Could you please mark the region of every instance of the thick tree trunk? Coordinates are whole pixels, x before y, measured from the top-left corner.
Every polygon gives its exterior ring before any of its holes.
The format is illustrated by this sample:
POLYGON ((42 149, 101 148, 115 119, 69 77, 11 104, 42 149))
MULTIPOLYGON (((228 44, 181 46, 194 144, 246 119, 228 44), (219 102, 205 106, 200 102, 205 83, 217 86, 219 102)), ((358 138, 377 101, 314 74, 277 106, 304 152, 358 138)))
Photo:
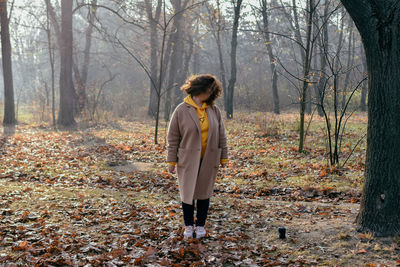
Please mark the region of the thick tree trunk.
POLYGON ((400 36, 398 32, 393 38, 392 43, 396 48, 390 49, 385 48, 378 50, 372 50, 367 48, 367 60, 370 67, 369 98, 368 104, 369 118, 367 140, 368 145, 365 177, 366 175, 360 214, 358 219, 361 229, 372 231, 381 235, 400 234, 400 192, 400 140, 399 136, 400 130, 400 72, 399 68, 400 62, 400 36), (380 61, 384 58, 384 63, 380 61))
POLYGON ((16 124, 15 111, 14 95, 13 82, 12 67, 11 52, 11 48, 9 28, 9 21, 7 11, 7 1, 0 1, 0 12, 1 34, 2 56, 3 77, 4 83, 4 101, 5 99, 4 111, 3 126, 11 126, 16 124))
POLYGON ((76 124, 74 117, 74 103, 75 93, 73 84, 72 73, 72 57, 73 47, 72 18, 72 13, 73 1, 61 1, 62 9, 62 26, 60 54, 60 62, 61 66, 60 75, 60 106, 58 120, 58 124, 63 127, 68 127, 72 126, 76 124))
POLYGON ((351 15, 362 37, 367 60, 369 83, 367 150, 366 162, 365 179, 360 210, 357 220, 359 230, 371 232, 378 236, 392 236, 400 233, 400 140, 399 136, 400 130, 400 35, 399 27, 400 21, 399 6, 393 1, 342 0, 343 4, 351 15))
POLYGON ((231 49, 231 75, 227 89, 227 103, 226 114, 228 119, 234 118, 233 117, 233 107, 234 89, 236 81, 236 71, 237 73, 236 62, 237 40, 237 35, 239 24, 240 12, 241 8, 242 0, 237 0, 236 4, 234 8, 234 19, 232 32, 231 49))

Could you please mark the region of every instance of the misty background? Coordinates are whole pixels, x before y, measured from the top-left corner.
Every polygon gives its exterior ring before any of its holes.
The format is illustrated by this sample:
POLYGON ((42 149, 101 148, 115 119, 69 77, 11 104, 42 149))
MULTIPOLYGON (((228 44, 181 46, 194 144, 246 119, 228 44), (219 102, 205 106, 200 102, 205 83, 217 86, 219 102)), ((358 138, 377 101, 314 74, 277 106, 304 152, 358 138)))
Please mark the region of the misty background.
MULTIPOLYGON (((306 113, 319 112, 323 93, 326 109, 331 110, 335 106, 344 108, 348 95, 356 89, 348 108, 352 110, 365 110, 367 89, 364 81, 359 89, 355 86, 365 77, 366 65, 360 37, 352 21, 338 0, 317 0, 314 7, 309 7, 305 1, 261 0, 243 1, 238 18, 236 64, 232 67, 233 31, 237 1, 221 0, 196 1, 190 0, 78 0, 73 3, 73 77, 76 105, 81 107, 74 111, 76 117, 91 120, 108 120, 116 117, 127 119, 156 117, 157 101, 159 97, 160 118, 168 120, 172 110, 184 97, 179 88, 189 75, 199 73, 211 73, 223 82, 225 97, 235 67, 233 106, 234 111, 273 112, 298 111, 305 79, 307 83, 306 113), (311 39, 307 39, 309 10, 313 11, 311 39), (306 58, 307 43, 310 43, 310 55, 306 58), (309 73, 305 76, 305 66, 309 60, 309 73), (273 80, 274 74, 276 87, 274 95, 273 80)), ((14 89, 17 121, 23 121, 26 114, 31 114, 35 121, 52 123, 52 104, 57 111, 59 103, 60 56, 57 29, 61 27, 61 2, 52 0, 15 0, 8 3, 9 23, 12 54, 14 89)), ((4 103, 3 82, 0 78, 0 103, 4 103)), ((226 110, 226 99, 220 98, 216 104, 226 110)))

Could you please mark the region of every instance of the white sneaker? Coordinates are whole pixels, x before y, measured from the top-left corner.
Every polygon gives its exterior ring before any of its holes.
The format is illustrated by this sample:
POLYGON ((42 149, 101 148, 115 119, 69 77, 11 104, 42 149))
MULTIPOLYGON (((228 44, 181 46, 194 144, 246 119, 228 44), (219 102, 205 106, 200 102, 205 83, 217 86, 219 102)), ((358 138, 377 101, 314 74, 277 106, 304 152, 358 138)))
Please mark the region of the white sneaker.
POLYGON ((193 234, 194 230, 193 226, 185 226, 184 237, 185 238, 193 238, 193 234))
POLYGON ((200 226, 199 226, 197 227, 196 228, 196 238, 201 238, 205 236, 206 235, 206 231, 204 227, 200 226))

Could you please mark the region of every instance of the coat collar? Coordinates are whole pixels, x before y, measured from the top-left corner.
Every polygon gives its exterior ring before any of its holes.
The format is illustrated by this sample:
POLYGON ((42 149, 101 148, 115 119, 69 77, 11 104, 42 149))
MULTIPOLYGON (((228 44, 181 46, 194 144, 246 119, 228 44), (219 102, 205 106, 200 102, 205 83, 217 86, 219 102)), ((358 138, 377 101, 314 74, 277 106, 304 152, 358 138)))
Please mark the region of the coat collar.
MULTIPOLYGON (((201 131, 199 119, 195 108, 189 104, 185 102, 185 104, 188 109, 190 116, 196 125, 199 133, 201 136, 201 131)), ((217 127, 214 123, 214 118, 212 110, 213 110, 209 105, 206 109, 207 114, 209 123, 209 134, 208 139, 210 139, 212 135, 213 131, 210 129, 214 129, 212 128, 217 127)))

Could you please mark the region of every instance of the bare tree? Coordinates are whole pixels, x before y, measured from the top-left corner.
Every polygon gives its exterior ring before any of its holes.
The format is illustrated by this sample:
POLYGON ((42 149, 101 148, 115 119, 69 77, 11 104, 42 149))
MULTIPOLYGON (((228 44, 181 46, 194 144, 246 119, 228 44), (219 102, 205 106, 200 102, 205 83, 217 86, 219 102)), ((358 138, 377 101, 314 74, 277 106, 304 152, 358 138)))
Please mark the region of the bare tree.
POLYGON ((347 58, 346 71, 344 83, 343 88, 341 105, 342 109, 345 105, 346 101, 347 88, 349 87, 350 79, 350 75, 351 75, 354 64, 355 52, 355 45, 356 41, 355 39, 354 24, 351 18, 349 18, 348 29, 348 39, 347 58))
POLYGON ((9 19, 7 9, 7 1, 3 0, 4 1, 0 1, 0 12, 1 34, 2 56, 3 75, 4 83, 4 94, 5 100, 4 111, 3 126, 11 126, 16 124, 15 111, 14 97, 13 78, 12 70, 11 49, 10 37, 9 26, 9 19))
POLYGON ((316 27, 320 27, 319 23, 321 23, 321 33, 317 35, 318 44, 319 46, 319 50, 320 68, 318 72, 318 80, 316 85, 314 88, 316 99, 316 103, 319 115, 323 117, 323 114, 321 106, 322 96, 326 82, 326 74, 325 72, 327 65, 326 53, 329 49, 329 43, 328 24, 327 22, 329 17, 328 12, 329 14, 330 1, 326 0, 324 2, 324 10, 323 15, 321 21, 316 15, 315 20, 316 27))
POLYGON ((87 28, 85 32, 85 45, 83 53, 83 62, 80 71, 78 65, 78 60, 76 59, 74 60, 73 65, 76 83, 77 104, 76 108, 78 113, 82 112, 87 102, 87 96, 86 91, 90 61, 90 52, 92 41, 92 36, 97 8, 97 0, 92 0, 90 6, 88 6, 88 24, 87 28))
POLYGON ((155 11, 153 11, 152 1, 149 0, 145 0, 146 12, 148 21, 150 28, 150 65, 151 65, 150 69, 151 73, 150 88, 150 99, 148 109, 148 115, 149 115, 155 118, 157 111, 157 97, 158 99, 156 85, 152 81, 157 81, 157 77, 158 67, 157 68, 158 61, 158 51, 159 47, 158 43, 158 26, 160 18, 162 5, 163 1, 161 0, 157 0, 157 3, 155 11))
POLYGON ((299 152, 303 152, 304 142, 304 119, 306 104, 306 98, 310 80, 310 68, 312 56, 312 46, 311 48, 312 42, 311 37, 313 21, 314 12, 316 7, 314 4, 314 0, 309 0, 307 5, 309 9, 308 11, 307 28, 307 36, 305 54, 304 67, 303 84, 300 97, 300 128, 299 132, 300 136, 299 143, 299 152))
POLYGON ((172 27, 168 42, 171 44, 170 60, 169 64, 168 73, 167 90, 165 106, 164 115, 164 119, 168 122, 171 109, 179 103, 181 98, 181 93, 179 87, 177 83, 177 73, 181 71, 182 69, 183 46, 182 37, 183 24, 182 23, 183 17, 183 13, 182 11, 186 9, 189 2, 189 0, 170 0, 173 7, 173 12, 174 14, 172 27))
POLYGON ((261 12, 263 19, 263 26, 262 30, 264 34, 264 40, 267 48, 270 64, 272 80, 272 88, 274 107, 274 113, 279 115, 280 111, 279 105, 278 84, 278 79, 277 70, 276 68, 277 64, 275 56, 273 52, 272 45, 271 36, 270 38, 269 21, 269 16, 268 11, 267 0, 260 0, 261 8, 261 12))
POLYGON ((240 14, 241 10, 242 0, 231 1, 234 6, 234 14, 232 34, 231 45, 231 52, 230 56, 231 62, 231 73, 227 89, 227 99, 226 114, 228 119, 233 119, 233 107, 234 91, 236 80, 236 76, 237 68, 236 64, 237 42, 237 36, 239 24, 240 14))
POLYGON ((60 75, 60 106, 58 118, 58 125, 63 127, 67 127, 74 126, 76 123, 74 117, 74 105, 75 93, 72 76, 72 67, 73 62, 72 58, 73 48, 73 33, 72 29, 73 7, 73 1, 61 1, 62 14, 61 25, 60 62, 61 66, 60 75))
POLYGON ((215 40, 217 46, 219 65, 219 74, 222 85, 223 90, 224 108, 227 109, 227 92, 226 75, 224 59, 222 45, 222 31, 224 30, 225 26, 224 18, 221 11, 221 5, 219 0, 217 0, 216 3, 216 8, 215 8, 208 4, 207 6, 209 17, 208 15, 209 21, 209 25, 211 28, 211 32, 215 40))

